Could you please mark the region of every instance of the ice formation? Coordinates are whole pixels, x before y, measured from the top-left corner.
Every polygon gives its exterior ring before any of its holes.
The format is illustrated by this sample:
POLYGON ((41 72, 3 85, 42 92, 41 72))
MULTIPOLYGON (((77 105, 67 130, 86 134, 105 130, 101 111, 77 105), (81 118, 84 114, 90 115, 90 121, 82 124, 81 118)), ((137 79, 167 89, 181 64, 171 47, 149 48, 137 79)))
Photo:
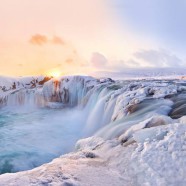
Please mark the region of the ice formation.
MULTIPOLYGON (((62 109, 76 107, 82 110, 86 118, 85 126, 83 126, 82 131, 88 138, 79 140, 76 144, 76 151, 60 157, 49 163, 29 171, 10 174, 4 174, 0 176, 0 181, 1 185, 76 185, 84 186, 93 185, 101 186, 146 185, 162 186, 169 185, 186 185, 186 180, 184 176, 186 172, 186 160, 184 159, 186 147, 185 141, 186 137, 186 120, 183 112, 185 103, 184 98, 186 88, 183 80, 137 80, 115 81, 111 79, 96 79, 91 77, 77 76, 70 76, 57 79, 51 79, 42 84, 36 83, 34 88, 30 83, 20 80, 13 84, 9 83, 8 86, 2 85, 0 101, 1 106, 17 105, 18 106, 47 107, 54 109, 62 109)), ((44 80, 43 76, 40 81, 44 80)))

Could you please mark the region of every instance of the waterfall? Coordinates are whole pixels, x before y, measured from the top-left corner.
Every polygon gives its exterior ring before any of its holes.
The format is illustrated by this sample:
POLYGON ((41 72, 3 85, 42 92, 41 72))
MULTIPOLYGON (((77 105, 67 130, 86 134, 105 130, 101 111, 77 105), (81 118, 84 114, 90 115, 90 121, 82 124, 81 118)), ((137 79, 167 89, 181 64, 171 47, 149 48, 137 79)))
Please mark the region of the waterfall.
POLYGON ((15 91, 10 94, 8 94, 5 98, 7 107, 8 106, 13 106, 17 107, 21 106, 34 107, 42 107, 46 106, 46 102, 45 102, 44 98, 39 89, 23 89, 15 91))
POLYGON ((25 86, 0 93, 0 105, 6 107, 0 108, 1 141, 0 146, 2 150, 0 158, 0 173, 11 172, 16 172, 22 170, 27 170, 48 162, 61 155, 72 151, 77 140, 87 137, 94 143, 94 139, 110 140, 117 138, 120 143, 126 146, 134 142, 134 135, 140 130, 161 125, 169 124, 174 121, 168 116, 177 117, 185 113, 185 96, 184 92, 181 93, 185 88, 173 82, 165 82, 163 83, 156 81, 151 82, 147 81, 113 81, 109 79, 95 79, 91 77, 76 76, 72 77, 63 77, 59 79, 52 79, 44 83, 44 85, 35 87, 25 86))
POLYGON ((96 135, 107 138, 118 136, 128 129, 132 125, 156 114, 160 114, 167 115, 170 110, 171 110, 172 102, 163 98, 167 95, 175 94, 179 88, 175 85, 171 84, 170 82, 162 84, 158 82, 149 83, 148 81, 130 82, 132 81, 114 81, 110 79, 95 79, 91 77, 77 76, 70 76, 68 77, 63 77, 59 79, 52 79, 46 82, 42 87, 30 88, 24 88, 10 92, 1 100, 5 100, 7 106, 47 107, 56 108, 64 108, 76 107, 82 110, 86 118, 86 122, 83 131, 88 136, 93 135, 99 129, 101 129, 96 135), (145 100, 149 101, 145 106, 141 105, 141 109, 136 110, 137 106, 145 100), (165 113, 159 113, 159 108, 166 111, 165 113))

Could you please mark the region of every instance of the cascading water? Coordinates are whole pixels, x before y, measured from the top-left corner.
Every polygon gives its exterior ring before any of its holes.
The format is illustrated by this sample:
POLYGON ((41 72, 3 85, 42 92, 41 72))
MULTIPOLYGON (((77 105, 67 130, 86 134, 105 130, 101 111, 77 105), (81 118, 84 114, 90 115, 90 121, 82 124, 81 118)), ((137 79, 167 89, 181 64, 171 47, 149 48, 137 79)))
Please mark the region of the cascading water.
MULTIPOLYGON (((74 147, 77 140, 88 135, 84 131, 88 116, 84 113, 83 105, 88 105, 90 100, 88 95, 86 93, 92 88, 85 85, 84 78, 76 77, 78 78, 73 79, 69 86, 64 83, 62 88, 60 83, 53 81, 47 83, 43 88, 23 89, 15 90, 5 96, 5 106, 1 108, 0 113, 0 173, 14 172, 31 169, 44 163, 48 162, 57 157, 74 149, 74 147), (65 107, 59 109, 59 104, 61 104, 65 107), (56 109, 50 109, 51 103, 53 108, 58 108, 56 109)), ((89 96, 97 95, 94 105, 97 102, 98 96, 102 89, 103 88, 97 88, 99 89, 89 96)), ((68 80, 62 80, 64 81, 68 84, 68 80)), ((93 86, 91 82, 89 86, 93 86)), ((90 81, 89 77, 88 81, 90 81)))
MULTIPOLYGON (((31 89, 22 89, 13 91, 9 94, 6 94, 3 99, 6 103, 6 107, 1 108, 0 113, 0 173, 13 172, 30 169, 50 161, 59 156, 72 150, 75 144, 78 139, 94 135, 109 139, 120 136, 132 126, 149 118, 163 115, 168 115, 174 102, 168 99, 164 99, 165 95, 176 94, 179 86, 164 82, 164 86, 158 82, 151 83, 143 81, 136 82, 126 81, 115 82, 110 79, 105 79, 99 80, 89 77, 76 76, 74 77, 64 77, 59 80, 51 80, 45 83, 43 87, 38 87, 31 89)), ((164 124, 163 119, 159 124, 164 124)))
POLYGON ((16 91, 10 94, 6 97, 6 105, 9 106, 21 106, 34 107, 39 106, 37 107, 42 107, 46 106, 46 102, 43 97, 41 93, 40 95, 40 90, 38 89, 30 89, 24 90, 26 89, 22 89, 17 91, 16 91))

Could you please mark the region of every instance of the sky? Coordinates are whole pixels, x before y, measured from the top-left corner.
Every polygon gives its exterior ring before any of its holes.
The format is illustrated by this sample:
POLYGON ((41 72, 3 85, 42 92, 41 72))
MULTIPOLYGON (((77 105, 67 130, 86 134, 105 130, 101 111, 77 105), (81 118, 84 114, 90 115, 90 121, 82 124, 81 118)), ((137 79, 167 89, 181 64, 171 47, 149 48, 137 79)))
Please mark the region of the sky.
POLYGON ((93 72, 100 71, 120 71, 127 68, 142 68, 146 67, 155 68, 176 67, 181 68, 186 67, 186 56, 185 52, 186 46, 186 1, 184 0, 137 0, 71 0, 0 0, 0 23, 1 27, 0 32, 0 75, 16 76, 33 75, 67 75, 80 74, 87 75, 93 72))

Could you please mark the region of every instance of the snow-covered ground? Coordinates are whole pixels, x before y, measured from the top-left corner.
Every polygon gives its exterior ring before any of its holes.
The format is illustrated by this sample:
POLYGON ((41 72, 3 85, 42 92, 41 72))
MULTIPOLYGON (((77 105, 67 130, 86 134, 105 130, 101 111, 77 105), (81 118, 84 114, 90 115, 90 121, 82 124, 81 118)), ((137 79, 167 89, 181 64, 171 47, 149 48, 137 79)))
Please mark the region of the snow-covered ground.
POLYGON ((85 125, 82 129, 85 135, 90 138, 81 139, 77 142, 75 151, 55 159, 51 162, 43 165, 32 170, 21 172, 4 174, 0 176, 0 185, 4 186, 9 185, 17 186, 24 185, 54 185, 74 186, 78 185, 87 186, 129 186, 144 185, 151 186, 186 185, 186 161, 185 157, 186 147, 186 117, 184 113, 186 100, 184 102, 186 86, 185 80, 166 80, 114 81, 110 79, 95 79, 91 77, 76 76, 72 77, 63 77, 57 80, 53 79, 46 82, 43 86, 29 87, 18 89, 5 91, 1 94, 2 106, 18 105, 35 105, 38 107, 47 107, 61 109, 61 113, 67 107, 77 107, 82 110, 87 118, 85 125), (172 119, 179 114, 180 118, 172 119), (168 115, 172 112, 171 117, 168 115))
POLYGON ((152 67, 154 68, 125 68, 124 70, 120 71, 101 71, 93 72, 89 75, 91 75, 95 77, 110 77, 114 79, 122 79, 120 80, 129 79, 169 79, 180 78, 184 76, 186 76, 186 68, 175 68, 177 67, 171 68, 156 68, 152 67))
POLYGON ((5 174, 0 176, 1 185, 14 185, 18 186, 23 185, 64 185, 97 186, 101 186, 105 185, 108 186, 139 185, 160 186, 177 185, 181 186, 186 184, 185 171, 186 173, 186 161, 185 157, 186 149, 186 133, 185 135, 186 128, 186 124, 174 123, 176 124, 171 124, 161 127, 154 127, 151 131, 146 130, 140 132, 144 134, 135 133, 139 141, 133 143, 133 144, 126 146, 120 143, 117 139, 105 141, 102 139, 93 137, 79 142, 77 145, 79 149, 77 152, 62 156, 54 160, 50 163, 41 166, 30 171, 21 172, 13 174, 5 174), (144 141, 144 136, 148 136, 144 141), (150 132, 150 139, 148 138, 150 132))

